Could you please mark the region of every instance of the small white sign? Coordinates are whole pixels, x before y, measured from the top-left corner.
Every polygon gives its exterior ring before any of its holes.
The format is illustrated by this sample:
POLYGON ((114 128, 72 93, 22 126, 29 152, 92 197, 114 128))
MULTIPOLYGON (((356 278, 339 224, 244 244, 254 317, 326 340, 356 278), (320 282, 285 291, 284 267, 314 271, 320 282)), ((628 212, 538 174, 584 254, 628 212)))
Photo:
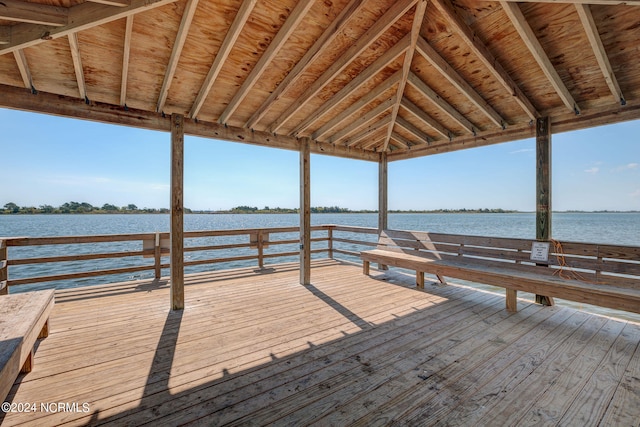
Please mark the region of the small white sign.
POLYGON ((531 254, 530 259, 533 261, 546 263, 548 262, 550 243, 548 242, 544 242, 534 241, 532 243, 531 254))

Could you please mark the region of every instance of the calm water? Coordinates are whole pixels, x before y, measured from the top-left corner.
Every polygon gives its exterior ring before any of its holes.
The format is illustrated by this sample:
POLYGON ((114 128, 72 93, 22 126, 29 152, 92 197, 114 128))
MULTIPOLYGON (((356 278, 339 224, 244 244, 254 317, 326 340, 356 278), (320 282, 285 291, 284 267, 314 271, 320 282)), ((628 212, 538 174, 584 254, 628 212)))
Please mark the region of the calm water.
MULTIPOLYGON (((169 215, 0 215, 0 236, 26 236, 30 237, 76 235, 117 234, 164 231, 169 231, 169 215)), ((535 238, 535 213, 519 213, 515 214, 389 214, 389 227, 394 229, 415 230, 462 234, 506 237, 535 238)), ((640 213, 555 213, 553 217, 552 230, 553 237, 558 240, 627 245, 640 245, 640 213)), ((298 214, 217 215, 185 215, 185 231, 225 229, 260 228, 299 226, 298 214)), ((75 262, 10 267, 9 274, 13 279, 77 271, 139 265, 139 258, 124 259, 92 261, 88 263, 75 262)), ((21 258, 59 255, 63 253, 102 252, 141 249, 141 242, 123 242, 80 247, 50 246, 23 248, 9 248, 10 258, 21 258)), ((33 290, 56 286, 65 288, 153 277, 153 271, 139 273, 116 275, 40 284, 28 285, 12 288, 12 292, 33 290)), ((333 224, 369 227, 377 227, 377 214, 312 214, 312 225, 333 224)), ((239 262, 191 267, 186 268, 187 273, 210 270, 256 265, 256 261, 239 262)), ((213 256, 229 256, 253 253, 248 250, 235 250, 231 252, 218 252, 213 256)), ((375 241, 375 237, 361 234, 348 236, 343 233, 342 237, 375 241)), ((187 260, 211 255, 192 252, 186 254, 187 260)), ((336 245, 356 252, 364 248, 357 245, 336 245)), ((297 251, 297 246, 279 247, 281 251, 297 251)), ((216 240, 215 244, 240 241, 229 237, 227 241, 216 240)), ((295 261, 296 257, 288 259, 278 258, 271 262, 295 261)), ((204 244, 193 240, 186 242, 187 246, 204 244)), ((278 239, 289 238, 279 234, 278 239)), ((168 271, 163 271, 163 275, 168 275, 168 271)), ((325 257, 326 253, 317 256, 325 257)))

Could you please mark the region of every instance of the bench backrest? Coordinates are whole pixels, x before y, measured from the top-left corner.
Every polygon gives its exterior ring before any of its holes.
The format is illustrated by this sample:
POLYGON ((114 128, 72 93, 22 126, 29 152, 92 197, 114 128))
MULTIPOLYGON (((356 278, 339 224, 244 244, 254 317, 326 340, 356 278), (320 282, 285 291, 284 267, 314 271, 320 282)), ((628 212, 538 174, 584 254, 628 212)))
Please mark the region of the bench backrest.
MULTIPOLYGON (((452 259, 459 258, 503 262, 528 266, 536 266, 542 264, 531 260, 532 244, 535 240, 514 238, 489 237, 410 231, 384 230, 379 237, 378 249, 409 253, 432 259, 452 259)), ((548 261, 542 268, 550 267, 558 275, 599 284, 605 284, 636 289, 640 289, 640 247, 602 244, 551 241, 548 261)))

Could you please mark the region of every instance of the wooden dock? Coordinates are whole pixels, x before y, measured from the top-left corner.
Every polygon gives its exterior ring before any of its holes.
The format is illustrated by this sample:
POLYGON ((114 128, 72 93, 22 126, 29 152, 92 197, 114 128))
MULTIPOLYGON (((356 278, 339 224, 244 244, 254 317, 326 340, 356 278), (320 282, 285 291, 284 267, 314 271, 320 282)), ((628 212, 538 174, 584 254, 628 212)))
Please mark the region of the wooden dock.
POLYGON ((504 310, 504 296, 456 285, 438 286, 427 283, 424 290, 414 289, 414 276, 391 272, 363 276, 361 267, 331 260, 313 261, 310 286, 300 286, 298 264, 287 264, 260 271, 246 269, 191 275, 185 278, 185 311, 169 311, 169 288, 165 281, 141 281, 57 291, 49 337, 38 345, 33 372, 20 377, 7 398, 16 406, 29 403, 31 412, 6 413, 1 425, 204 425, 435 425, 640 425, 640 325, 561 307, 545 307, 520 300, 517 314, 504 310))

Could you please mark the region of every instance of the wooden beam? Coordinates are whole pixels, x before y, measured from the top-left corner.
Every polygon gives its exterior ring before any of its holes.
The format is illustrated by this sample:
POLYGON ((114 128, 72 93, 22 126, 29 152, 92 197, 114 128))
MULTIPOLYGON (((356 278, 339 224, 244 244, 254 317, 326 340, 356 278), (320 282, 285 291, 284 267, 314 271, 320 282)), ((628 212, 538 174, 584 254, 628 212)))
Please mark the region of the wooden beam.
POLYGON ((88 1, 101 4, 112 6, 121 7, 125 7, 129 5, 130 5, 130 0, 88 0, 88 1))
POLYGON ((69 44, 75 72, 80 98, 85 99, 87 98, 87 94, 85 82, 84 74, 80 52, 79 45, 77 37, 77 33, 73 33, 68 35, 69 44))
POLYGON ((462 38, 475 54, 493 75, 496 79, 514 98, 531 120, 538 118, 540 114, 527 97, 486 46, 457 13, 449 0, 433 0, 432 2, 443 15, 456 34, 462 38))
POLYGON ((62 37, 126 17, 141 12, 175 2, 177 0, 132 0, 129 6, 115 8, 107 5, 85 2, 69 8, 69 19, 67 25, 56 27, 45 26, 22 23, 11 27, 9 43, 0 46, 0 55, 42 43, 52 39, 62 37))
POLYGON ((130 52, 132 33, 134 15, 131 15, 126 18, 125 35, 123 53, 123 60, 121 81, 120 104, 123 107, 126 103, 127 86, 128 78, 128 70, 129 66, 130 52))
POLYGON ((382 231, 388 229, 388 165, 387 154, 383 151, 381 154, 381 158, 379 163, 378 178, 378 234, 380 235, 382 231))
POLYGON ((170 252, 170 288, 171 310, 184 310, 184 207, 183 203, 184 187, 184 119, 182 115, 174 114, 171 117, 171 206, 170 243, 171 247, 170 252))
POLYGON ((353 79, 315 111, 310 115, 290 133, 293 135, 298 135, 309 127, 342 101, 350 96, 363 85, 370 80, 383 69, 393 62, 393 61, 409 48, 410 38, 406 36, 390 49, 385 52, 364 70, 353 79))
POLYGON ((289 37, 298 26, 309 10, 313 6, 314 2, 310 1, 300 1, 296 6, 289 16, 286 21, 254 67, 221 115, 218 121, 221 123, 226 123, 260 78, 267 67, 267 66, 281 49, 289 37))
POLYGON ((17 0, 2 0, 0 3, 0 20, 19 22, 49 26, 65 26, 68 22, 68 15, 69 9, 64 7, 54 6, 17 0))
POLYGON ((180 24, 173 46, 172 52, 166 69, 164 78, 156 108, 156 112, 162 112, 164 107, 173 78, 191 25, 199 0, 188 0, 183 13, 180 24))
MULTIPOLYGON (((621 0, 505 0, 505 2, 514 3, 552 3, 556 4, 560 3, 571 4, 580 4, 605 5, 613 6, 618 5, 623 5, 640 6, 640 1, 636 0, 625 1, 621 0)), ((495 1, 493 0, 480 0, 483 1, 495 1)))
POLYGON ((227 33, 210 69, 189 113, 190 118, 196 118, 206 99, 218 75, 222 68, 253 9, 258 0, 244 0, 240 8, 237 13, 235 18, 227 33))
POLYGON ((453 85, 458 91, 464 95, 499 128, 505 127, 507 123, 466 81, 434 50, 424 38, 420 37, 417 43, 417 51, 453 85))
POLYGON ((345 127, 331 136, 327 142, 338 143, 350 134, 358 130, 377 117, 389 109, 392 108, 395 103, 395 99, 390 98, 363 115, 353 120, 345 127))
MULTIPOLYGON (((552 235, 551 231, 552 227, 551 186, 552 186, 551 173, 551 161, 552 153, 551 142, 552 138, 551 129, 551 120, 547 117, 536 119, 536 229, 536 239, 539 241, 550 241, 552 235)), ((554 305, 553 298, 542 295, 535 295, 536 302, 545 305, 554 305)))
POLYGON ((407 98, 403 98, 401 102, 401 106, 417 118, 428 125, 446 139, 451 140, 454 136, 452 132, 443 126, 421 109, 415 104, 407 98))
MULTIPOLYGON (((84 100, 67 96, 48 93, 40 91, 35 95, 29 90, 13 86, 0 84, 0 107, 93 121, 134 127, 166 132, 170 132, 170 117, 159 113, 136 109, 130 107, 126 109, 122 106, 92 101, 86 104, 84 100)), ((222 140, 290 150, 299 151, 299 138, 282 135, 275 135, 265 132, 198 120, 185 119, 185 132, 190 135, 222 140)), ((380 154, 314 140, 310 140, 311 153, 332 155, 341 157, 378 162, 380 154)))
POLYGON ((468 120, 452 106, 442 98, 419 78, 418 76, 411 72, 408 77, 408 82, 416 89, 420 92, 427 98, 437 107, 446 114, 453 120, 459 124, 466 132, 471 134, 475 133, 477 127, 468 120))
POLYGON ((408 51, 405 53, 402 70, 402 74, 396 93, 395 100, 395 104, 391 113, 391 122, 388 127, 386 138, 383 145, 382 152, 386 151, 393 132, 394 126, 404 94, 408 77, 415 52, 417 40, 419 37, 428 1, 426 0, 420 0, 416 6, 410 34, 410 45, 408 51))
POLYGON ((247 122, 245 126, 249 128, 254 128, 257 124, 274 104, 281 98, 282 94, 298 80, 309 66, 328 49, 331 43, 342 31, 345 27, 347 23, 361 8, 364 4, 364 0, 351 0, 349 4, 343 9, 338 17, 334 20, 313 45, 274 90, 268 98, 256 111, 247 122))
POLYGON ((400 146, 406 149, 410 148, 412 145, 416 145, 416 143, 412 141, 411 141, 402 135, 395 132, 392 135, 392 140, 396 140, 394 141, 400 146))
POLYGON ((357 134, 352 136, 342 142, 349 147, 353 147, 358 144, 361 140, 371 136, 381 128, 389 124, 391 120, 391 115, 386 115, 375 123, 368 126, 357 134))
POLYGON ((311 139, 317 139, 321 138, 341 123, 349 118, 353 117, 358 111, 398 83, 401 76, 402 71, 399 70, 376 87, 345 110, 338 114, 312 134, 311 139))
POLYGON ((300 143, 300 283, 303 285, 311 285, 310 275, 311 265, 311 225, 310 178, 310 150, 309 141, 305 139, 300 143))
POLYGON ((429 144, 432 142, 432 138, 414 125, 402 117, 398 116, 395 123, 409 132, 418 138, 421 143, 429 144))
POLYGON ((595 22, 589 6, 576 4, 575 6, 598 63, 608 86, 616 102, 625 105, 626 101, 610 63, 601 39, 595 22))
POLYGON ((13 52, 18 67, 24 84, 26 88, 30 89, 34 89, 32 78, 26 57, 23 50, 18 50, 13 52))
POLYGON ((377 20, 374 24, 315 81, 272 123, 269 129, 270 132, 276 132, 289 120, 310 100, 314 97, 330 82, 354 60, 385 32, 416 3, 417 0, 401 0, 393 3, 383 16, 377 20))
POLYGON ((544 50, 517 4, 500 1, 501 5, 525 44, 562 101, 566 107, 577 114, 580 114, 580 108, 572 96, 552 64, 544 50))
POLYGON ((10 26, 2 25, 4 26, 0 26, 0 46, 5 45, 10 43, 11 28, 10 26))
POLYGON ((8 264, 7 262, 8 258, 8 254, 7 249, 6 240, 0 238, 0 296, 8 294, 8 288, 7 284, 8 278, 8 264))

